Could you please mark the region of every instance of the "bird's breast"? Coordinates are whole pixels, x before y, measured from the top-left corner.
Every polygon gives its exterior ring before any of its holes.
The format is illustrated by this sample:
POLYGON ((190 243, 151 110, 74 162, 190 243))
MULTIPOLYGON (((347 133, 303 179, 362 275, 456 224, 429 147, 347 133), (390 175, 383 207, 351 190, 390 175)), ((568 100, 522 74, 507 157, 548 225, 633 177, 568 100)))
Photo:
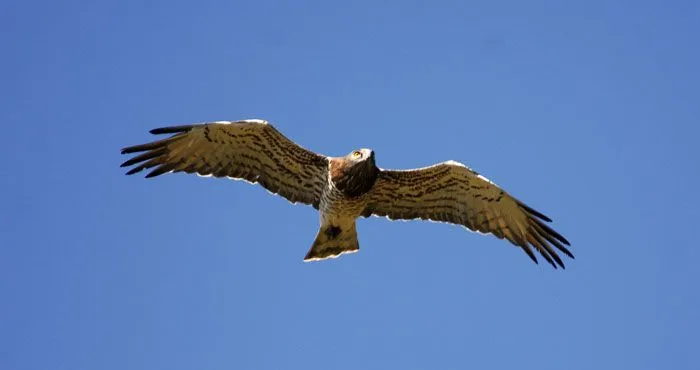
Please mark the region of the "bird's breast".
POLYGON ((327 220, 337 220, 350 218, 354 219, 360 216, 366 205, 366 197, 364 196, 350 198, 342 191, 335 186, 332 181, 329 181, 327 186, 322 194, 319 207, 322 221, 327 220))

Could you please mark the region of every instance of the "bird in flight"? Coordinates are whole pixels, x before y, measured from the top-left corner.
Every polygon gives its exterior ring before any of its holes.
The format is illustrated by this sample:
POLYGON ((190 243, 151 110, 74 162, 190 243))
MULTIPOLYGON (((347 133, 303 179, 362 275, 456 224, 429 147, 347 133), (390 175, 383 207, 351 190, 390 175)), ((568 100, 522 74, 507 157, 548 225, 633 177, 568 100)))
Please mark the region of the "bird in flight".
POLYGON ((481 175, 459 162, 449 161, 422 168, 405 170, 387 170, 376 167, 374 150, 358 149, 342 157, 329 157, 307 150, 286 137, 265 120, 252 119, 236 121, 223 121, 159 128, 150 131, 154 135, 171 134, 164 139, 122 149, 121 154, 134 154, 121 167, 134 166, 125 174, 130 175, 148 169, 147 179, 171 172, 195 173, 201 176, 224 177, 256 183, 294 203, 311 205, 320 212, 320 227, 314 242, 303 260, 310 261, 332 258, 359 251, 356 223, 357 217, 384 216, 392 220, 420 219, 461 225, 475 232, 492 234, 519 247, 537 264, 533 248, 555 268, 565 266, 558 253, 575 258, 567 248, 571 243, 547 225, 551 219, 515 198, 481 175))

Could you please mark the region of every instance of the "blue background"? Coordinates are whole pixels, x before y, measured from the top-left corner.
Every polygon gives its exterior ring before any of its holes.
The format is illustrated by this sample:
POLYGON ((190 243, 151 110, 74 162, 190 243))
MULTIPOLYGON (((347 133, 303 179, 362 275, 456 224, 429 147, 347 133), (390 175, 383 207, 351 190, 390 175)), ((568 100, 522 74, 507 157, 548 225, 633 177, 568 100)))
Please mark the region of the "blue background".
POLYGON ((14 1, 0 4, 2 162, 0 176, 0 369, 465 369, 699 369, 700 300, 697 241, 699 158, 697 141, 700 106, 700 4, 696 1, 352 1, 199 1, 14 1), (310 207, 294 206, 249 184, 177 174, 150 180, 122 175, 120 148, 153 139, 146 131, 158 126, 263 117, 301 145, 328 155, 342 155, 358 147, 374 148, 381 168, 413 168, 451 159, 466 163, 555 220, 554 227, 572 241, 575 260, 568 260, 566 271, 531 263, 525 254, 501 240, 441 224, 363 219, 358 222, 361 253, 317 264, 301 262, 318 229, 318 214, 310 207))

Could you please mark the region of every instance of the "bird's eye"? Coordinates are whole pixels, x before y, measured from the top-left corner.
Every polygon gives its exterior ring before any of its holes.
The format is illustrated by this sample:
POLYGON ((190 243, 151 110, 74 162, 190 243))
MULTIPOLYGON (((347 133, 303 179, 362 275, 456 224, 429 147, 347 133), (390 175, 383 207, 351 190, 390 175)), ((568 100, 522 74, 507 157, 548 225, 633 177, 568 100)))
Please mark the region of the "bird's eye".
POLYGON ((362 157, 362 153, 359 151, 353 151, 352 154, 353 157, 356 158, 360 158, 362 157))

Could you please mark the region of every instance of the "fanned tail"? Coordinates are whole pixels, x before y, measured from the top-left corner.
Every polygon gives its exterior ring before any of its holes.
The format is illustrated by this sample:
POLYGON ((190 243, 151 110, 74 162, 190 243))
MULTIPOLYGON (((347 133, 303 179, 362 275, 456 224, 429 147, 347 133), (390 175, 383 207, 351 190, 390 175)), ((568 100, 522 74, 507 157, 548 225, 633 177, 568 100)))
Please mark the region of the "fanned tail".
POLYGON ((327 225, 322 225, 311 248, 305 256, 304 261, 315 261, 330 258, 336 258, 342 254, 353 253, 359 251, 359 244, 354 220, 351 225, 347 226, 327 225))

